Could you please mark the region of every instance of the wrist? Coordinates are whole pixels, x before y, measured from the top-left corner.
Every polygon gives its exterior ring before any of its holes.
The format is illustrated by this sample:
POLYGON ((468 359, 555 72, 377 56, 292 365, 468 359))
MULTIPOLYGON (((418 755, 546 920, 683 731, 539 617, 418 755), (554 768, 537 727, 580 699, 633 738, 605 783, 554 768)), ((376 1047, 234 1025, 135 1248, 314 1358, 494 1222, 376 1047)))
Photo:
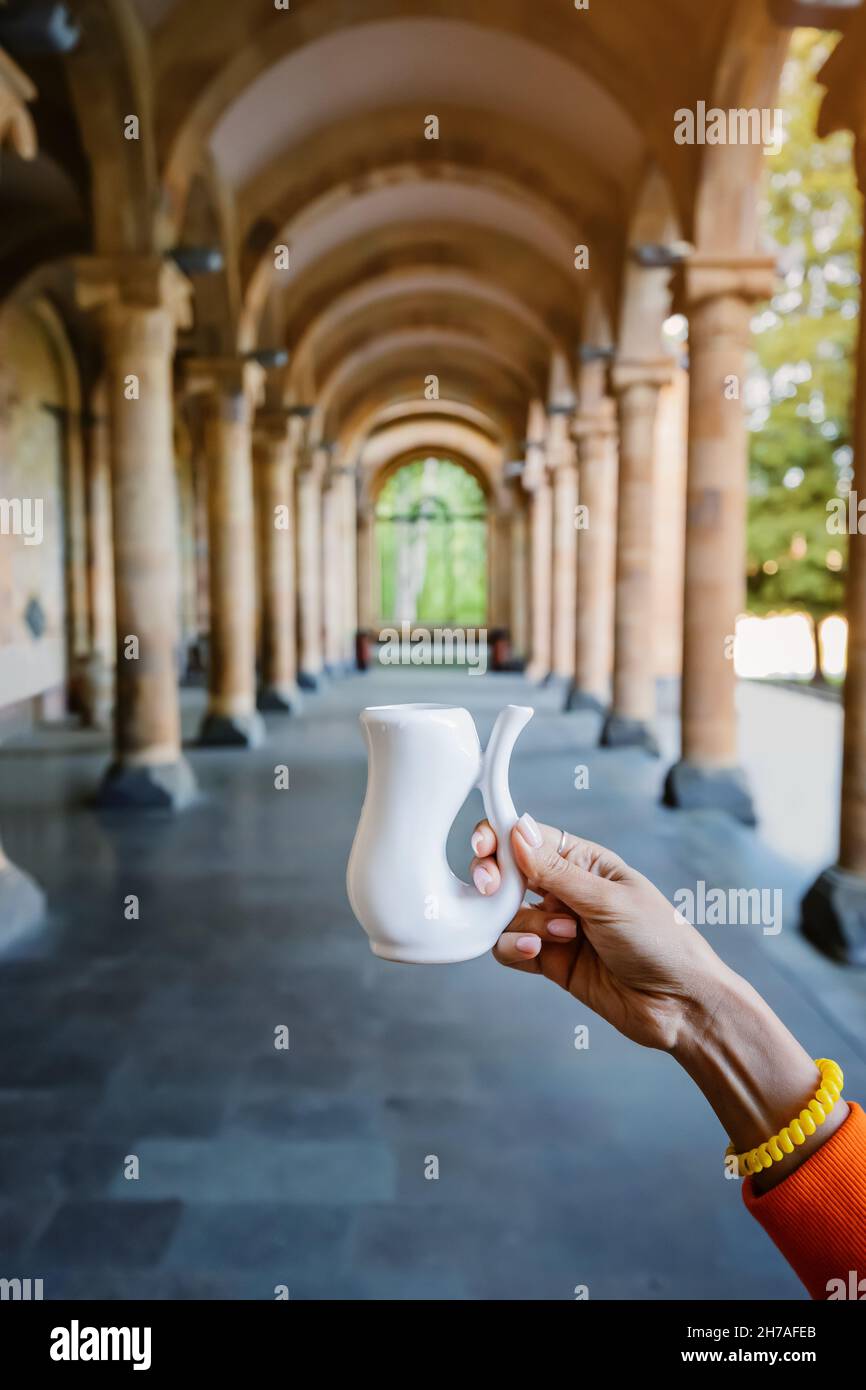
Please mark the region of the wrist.
MULTIPOLYGON (((700 984, 672 1053, 704 1093, 738 1153, 756 1146, 787 1125, 808 1104, 821 1082, 814 1062, 757 992, 744 980, 719 962, 719 968, 700 984)), ((804 1161, 843 1122, 848 1108, 840 1101, 805 1144, 753 1179, 759 1192, 775 1184, 804 1161)))

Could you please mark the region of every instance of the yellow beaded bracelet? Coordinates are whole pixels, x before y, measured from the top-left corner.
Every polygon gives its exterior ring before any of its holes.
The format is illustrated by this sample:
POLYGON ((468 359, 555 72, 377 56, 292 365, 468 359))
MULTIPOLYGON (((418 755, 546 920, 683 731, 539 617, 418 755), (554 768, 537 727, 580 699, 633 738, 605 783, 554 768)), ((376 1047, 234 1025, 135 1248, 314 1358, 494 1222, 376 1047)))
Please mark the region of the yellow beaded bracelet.
MULTIPOLYGON (((785 1128, 752 1150, 736 1155, 739 1177, 749 1176, 769 1167, 794 1151, 795 1146, 802 1145, 824 1121, 840 1097, 844 1083, 843 1071, 835 1062, 829 1059, 814 1059, 821 1075, 821 1084, 812 1100, 785 1128)), ((734 1145, 730 1144, 726 1151, 726 1158, 734 1156, 734 1145)))

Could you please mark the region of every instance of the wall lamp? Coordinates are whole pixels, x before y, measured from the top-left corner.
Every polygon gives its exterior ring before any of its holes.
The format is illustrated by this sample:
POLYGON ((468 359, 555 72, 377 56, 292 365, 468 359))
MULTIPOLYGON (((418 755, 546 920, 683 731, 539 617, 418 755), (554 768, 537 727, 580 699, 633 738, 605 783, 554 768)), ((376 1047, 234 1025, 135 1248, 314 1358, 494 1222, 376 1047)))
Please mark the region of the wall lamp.
POLYGON ((249 351, 244 354, 244 360, 255 362, 265 369, 275 369, 287 366, 289 361, 289 352, 285 349, 277 348, 257 349, 249 351))
POLYGON ((14 54, 25 55, 56 54, 68 53, 75 49, 81 36, 80 28, 64 3, 47 3, 31 0, 10 0, 0 11, 0 44, 14 54))
POLYGON ((693 244, 683 241, 675 241, 667 244, 657 243, 646 243, 633 246, 629 251, 631 259, 643 268, 652 269, 671 268, 681 265, 694 251, 693 244))
POLYGON ((601 361, 613 361, 616 349, 612 346, 603 346, 590 344, 580 345, 579 352, 579 357, 581 362, 585 364, 601 361))
POLYGON ((219 273, 224 269, 224 257, 220 248, 211 246, 179 246, 172 249, 168 254, 183 274, 190 276, 198 276, 219 273))

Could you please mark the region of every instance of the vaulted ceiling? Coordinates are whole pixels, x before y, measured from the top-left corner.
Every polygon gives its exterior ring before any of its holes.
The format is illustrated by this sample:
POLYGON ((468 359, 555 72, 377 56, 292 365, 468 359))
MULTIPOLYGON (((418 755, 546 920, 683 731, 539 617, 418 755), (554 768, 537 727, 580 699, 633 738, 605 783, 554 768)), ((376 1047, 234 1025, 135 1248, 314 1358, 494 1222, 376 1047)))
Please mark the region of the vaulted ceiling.
MULTIPOLYGON (((198 344, 225 351, 287 345, 292 357, 285 390, 297 400, 323 397, 323 427, 338 432, 422 395, 418 384, 435 372, 455 409, 476 409, 514 436, 529 399, 543 393, 554 348, 574 362, 582 336, 616 338, 631 243, 680 237, 701 245, 735 235, 746 250, 753 231, 754 184, 712 165, 706 148, 675 144, 674 111, 698 102, 771 103, 788 37, 761 0, 592 0, 587 10, 563 0, 299 0, 280 11, 268 0, 80 0, 69 5, 82 30, 76 52, 40 62, 74 119, 75 149, 54 171, 56 206, 100 252, 168 250, 180 243, 219 241, 228 265, 219 285, 197 280, 198 344), (135 147, 120 140, 117 125, 131 111, 141 116, 142 135, 135 147), (578 245, 590 247, 589 270, 574 268, 578 245), (289 269, 277 269, 276 247, 288 248, 289 269), (724 207, 708 207, 707 187, 724 207)), ((10 199, 27 176, 6 182, 10 199)))

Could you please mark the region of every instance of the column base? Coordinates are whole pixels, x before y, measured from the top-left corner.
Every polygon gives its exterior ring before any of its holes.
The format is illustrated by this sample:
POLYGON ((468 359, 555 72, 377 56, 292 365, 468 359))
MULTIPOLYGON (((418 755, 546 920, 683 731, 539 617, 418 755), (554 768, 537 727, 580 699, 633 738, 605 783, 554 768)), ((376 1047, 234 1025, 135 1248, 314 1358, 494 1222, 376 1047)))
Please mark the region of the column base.
POLYGON ((746 825, 756 826, 757 820, 745 773, 737 766, 718 768, 704 767, 681 759, 668 770, 662 796, 662 804, 674 808, 692 810, 714 809, 724 811, 746 825))
POLYGON ((30 933, 42 922, 45 914, 45 898, 41 889, 29 874, 6 860, 0 872, 0 953, 30 933))
POLYGON ((209 712, 205 714, 199 733, 198 742, 201 746, 222 747, 259 747, 265 740, 265 727, 260 715, 254 711, 243 715, 222 715, 209 712))
POLYGON ((848 965, 866 966, 866 878, 832 865, 822 872, 804 896, 801 905, 800 929, 803 936, 822 953, 835 961, 848 965))
POLYGON ((115 668, 98 655, 94 655, 87 661, 82 673, 81 693, 84 718, 88 726, 100 730, 111 730, 113 719, 115 683, 115 668))
POLYGON ((325 684, 325 677, 324 672, 315 672, 299 671, 297 679, 298 687, 302 690, 314 692, 322 690, 325 684))
POLYGON ((260 711, 289 714, 299 713, 301 706, 300 694, 295 687, 267 686, 260 691, 258 699, 258 707, 260 711))
POLYGON ((608 707, 600 698, 572 684, 567 692, 564 707, 566 712, 581 711, 588 711, 604 715, 608 707))
POLYGON ((627 747, 638 747, 655 757, 659 757, 660 751, 653 730, 647 721, 628 718, 609 712, 605 718, 600 737, 600 746, 612 748, 627 747))
POLYGON ((535 663, 530 662, 525 670, 526 678, 530 681, 542 685, 546 682, 550 675, 550 671, 535 663))
POLYGON ((133 765, 114 762, 107 770, 95 797, 95 805, 107 809, 145 809, 152 808, 174 810, 184 809, 196 798, 197 788, 193 771, 183 757, 170 764, 152 765, 133 765))

